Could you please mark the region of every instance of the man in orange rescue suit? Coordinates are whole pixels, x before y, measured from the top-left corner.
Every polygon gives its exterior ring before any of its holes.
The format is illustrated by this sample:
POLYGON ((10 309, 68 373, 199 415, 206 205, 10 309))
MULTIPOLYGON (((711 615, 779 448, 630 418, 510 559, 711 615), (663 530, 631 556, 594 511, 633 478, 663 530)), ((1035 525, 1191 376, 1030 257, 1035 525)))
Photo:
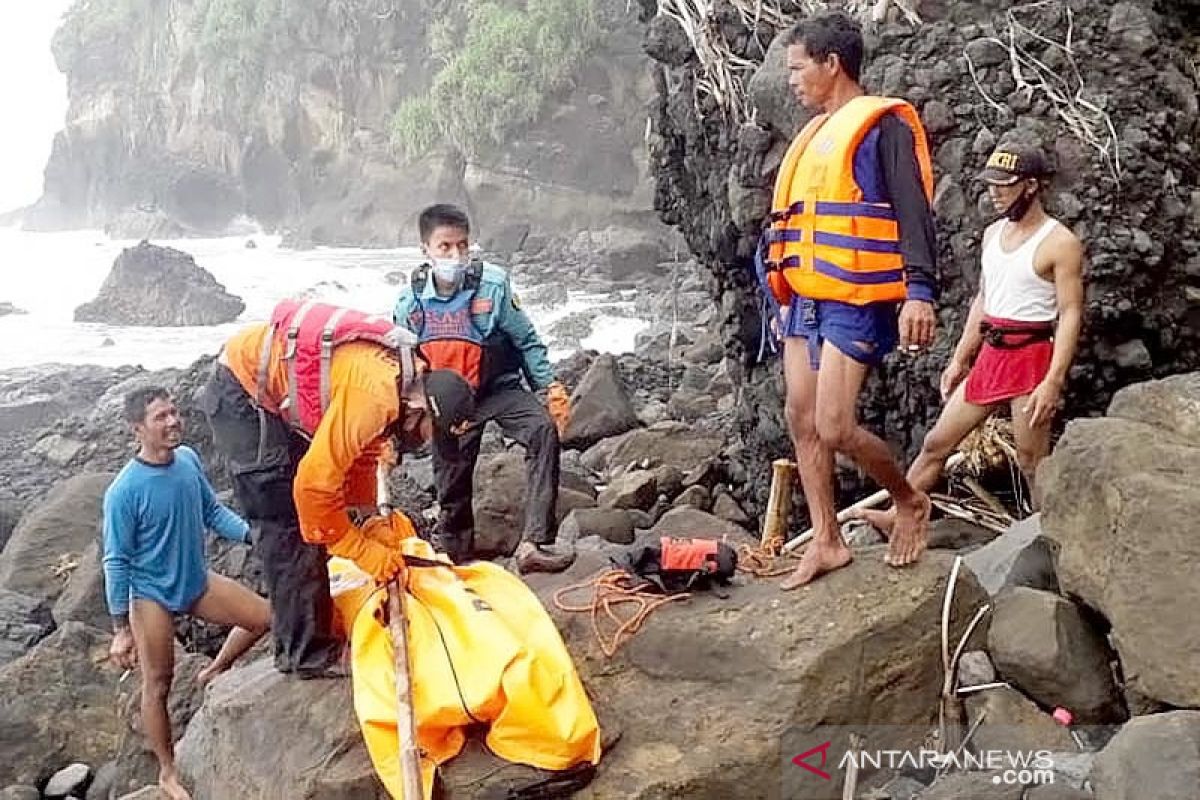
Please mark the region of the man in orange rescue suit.
POLYGON ((933 304, 937 293, 933 223, 929 205, 933 180, 926 136, 914 108, 903 100, 866 95, 858 82, 864 43, 858 25, 842 13, 828 13, 802 20, 788 34, 787 60, 790 86, 804 107, 821 112, 796 136, 785 157, 776 182, 769 229, 764 234, 770 289, 784 308, 786 413, 815 536, 796 570, 783 581, 782 589, 793 589, 850 562, 853 556, 839 533, 834 501, 834 452, 844 452, 889 492, 897 505, 897 521, 886 559, 896 567, 916 561, 923 549, 930 509, 930 499, 909 484, 885 443, 858 424, 856 404, 865 376, 898 343, 911 352, 932 342, 936 320, 933 304))
POLYGON ((382 583, 404 567, 390 519, 371 515, 376 507, 376 464, 390 446, 396 454, 420 448, 438 430, 460 427, 472 412, 470 393, 460 376, 446 370, 426 372, 426 365, 414 359, 415 337, 386 318, 320 303, 288 300, 275 307, 270 323, 252 325, 235 334, 224 346, 201 401, 212 427, 215 445, 227 459, 237 497, 248 519, 259 527, 257 539, 271 602, 276 667, 304 679, 345 676, 341 643, 334 635, 326 553, 350 559, 382 583))
POLYGON ((462 375, 475 390, 475 414, 470 428, 459 437, 434 435, 433 464, 441 515, 434 543, 457 562, 474 556, 473 477, 484 427, 490 419, 526 449, 527 487, 523 538, 514 555, 519 572, 557 572, 568 568, 574 559, 573 549, 555 545, 560 446, 559 439, 569 420, 569 399, 564 386, 555 379, 546 348, 513 293, 507 273, 498 266, 469 258, 470 221, 465 213, 454 205, 438 204, 426 208, 419 216, 418 225, 422 248, 429 261, 412 272, 410 285, 400 294, 392 318, 418 336, 422 353, 433 367, 451 369, 462 375), (525 386, 526 381, 534 390, 546 390, 546 408, 525 386))
MULTIPOLYGON (((1004 405, 1011 407, 1018 463, 1031 488, 1039 462, 1049 453, 1052 421, 1075 353, 1082 322, 1084 295, 1082 272, 1084 249, 1075 233, 1045 212, 1040 198, 1053 169, 1041 149, 1025 142, 996 148, 980 177, 987 185, 991 201, 1001 218, 986 229, 982 244, 980 289, 973 300, 962 335, 939 383, 946 405, 908 473, 910 482, 923 491, 933 487, 952 451, 968 434, 1004 405)), ((861 511, 860 516, 887 532, 895 523, 895 511, 861 511)))

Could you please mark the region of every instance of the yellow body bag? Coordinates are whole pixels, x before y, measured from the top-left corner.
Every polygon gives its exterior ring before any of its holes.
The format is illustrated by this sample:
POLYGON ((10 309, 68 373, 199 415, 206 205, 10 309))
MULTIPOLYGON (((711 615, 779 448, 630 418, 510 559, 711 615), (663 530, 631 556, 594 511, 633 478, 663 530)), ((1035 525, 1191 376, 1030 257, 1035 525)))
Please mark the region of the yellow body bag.
MULTIPOLYGON (((413 704, 426 800, 432 797, 435 769, 458 754, 466 742, 465 726, 479 723, 490 725, 485 744, 500 758, 546 770, 564 770, 584 762, 597 763, 600 756, 600 734, 597 719, 559 632, 537 597, 520 579, 488 561, 456 567, 413 534, 400 545, 406 555, 439 562, 446 566, 419 566, 406 569, 409 659, 413 691, 413 704)), ((386 622, 386 592, 350 561, 330 559, 331 591, 339 621, 351 640, 354 706, 371 760, 384 786, 396 800, 417 800, 402 796, 398 757, 397 713, 392 640, 386 622)))

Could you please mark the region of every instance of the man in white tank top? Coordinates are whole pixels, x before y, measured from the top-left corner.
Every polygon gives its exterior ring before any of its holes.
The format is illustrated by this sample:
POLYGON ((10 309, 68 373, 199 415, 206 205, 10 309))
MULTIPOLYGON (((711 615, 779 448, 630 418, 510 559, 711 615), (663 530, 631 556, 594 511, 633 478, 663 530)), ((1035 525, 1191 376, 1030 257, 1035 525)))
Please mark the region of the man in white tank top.
MULTIPOLYGON (((1046 213, 1040 200, 1045 181, 1053 174, 1045 157, 1035 146, 1000 147, 991 156, 980 178, 988 184, 989 196, 1001 218, 984 231, 980 288, 972 303, 962 335, 941 377, 940 390, 946 404, 935 426, 925 437, 922 450, 908 471, 908 480, 916 490, 928 492, 936 483, 950 455, 963 439, 1006 403, 1011 408, 1018 463, 1032 489, 1037 464, 1049 453, 1051 426, 1076 349, 1082 321, 1084 293, 1082 277, 1083 245, 1073 232, 1046 213)), ((863 511, 859 515, 887 533, 893 527, 894 511, 863 511)))

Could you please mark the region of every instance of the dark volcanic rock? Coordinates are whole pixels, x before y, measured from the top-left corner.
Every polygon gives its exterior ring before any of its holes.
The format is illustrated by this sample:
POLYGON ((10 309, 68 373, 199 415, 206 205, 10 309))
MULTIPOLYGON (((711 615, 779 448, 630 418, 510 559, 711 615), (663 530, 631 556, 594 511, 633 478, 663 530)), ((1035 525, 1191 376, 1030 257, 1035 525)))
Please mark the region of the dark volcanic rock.
POLYGON ((135 247, 127 249, 117 258, 96 299, 77 308, 74 317, 77 322, 100 322, 123 325, 172 326, 208 326, 235 321, 245 308, 243 301, 230 294, 206 271, 197 265, 191 256, 175 249, 156 246, 144 241, 135 247))

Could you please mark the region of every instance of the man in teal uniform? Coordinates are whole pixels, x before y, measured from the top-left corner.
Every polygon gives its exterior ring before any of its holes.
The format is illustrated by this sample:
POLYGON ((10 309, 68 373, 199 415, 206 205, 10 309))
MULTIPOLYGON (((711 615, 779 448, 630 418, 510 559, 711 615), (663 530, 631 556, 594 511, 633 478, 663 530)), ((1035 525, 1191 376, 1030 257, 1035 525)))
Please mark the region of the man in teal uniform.
POLYGON ((476 411, 469 428, 458 436, 434 435, 433 464, 441 515, 435 542, 456 561, 474 557, 473 474, 486 422, 495 421, 506 435, 525 447, 528 480, 523 539, 514 554, 520 572, 565 570, 574 560, 573 551, 555 546, 560 445, 559 438, 569 419, 569 399, 564 386, 556 380, 545 346, 512 291, 507 273, 501 267, 469 258, 470 224, 466 213, 453 205, 438 204, 425 209, 418 218, 422 248, 429 261, 416 269, 394 308, 393 321, 410 329, 420 338, 422 353, 433 369, 451 369, 463 376, 474 391, 476 411), (546 392, 546 406, 529 390, 546 392))

